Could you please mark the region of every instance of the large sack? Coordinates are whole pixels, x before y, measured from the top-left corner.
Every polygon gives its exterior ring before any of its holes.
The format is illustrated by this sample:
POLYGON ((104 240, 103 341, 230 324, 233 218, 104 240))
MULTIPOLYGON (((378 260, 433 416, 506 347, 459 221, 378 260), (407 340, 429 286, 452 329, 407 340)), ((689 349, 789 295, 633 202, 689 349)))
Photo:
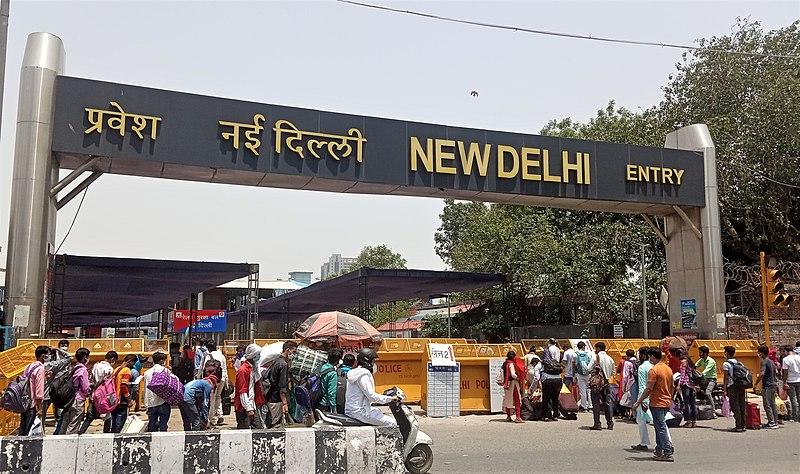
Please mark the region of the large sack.
POLYGON ((260 354, 258 365, 263 367, 267 367, 281 356, 283 350, 283 346, 284 342, 279 341, 262 347, 260 354))

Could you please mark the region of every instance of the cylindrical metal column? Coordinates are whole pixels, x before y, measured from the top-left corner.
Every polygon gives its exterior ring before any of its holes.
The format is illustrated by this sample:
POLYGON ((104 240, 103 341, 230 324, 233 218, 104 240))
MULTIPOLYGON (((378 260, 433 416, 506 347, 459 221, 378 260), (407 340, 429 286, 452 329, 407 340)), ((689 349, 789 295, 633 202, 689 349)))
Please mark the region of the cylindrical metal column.
POLYGON ((10 213, 6 282, 6 310, 11 322, 20 338, 41 332, 42 311, 48 260, 48 245, 54 245, 55 227, 55 208, 49 192, 58 179, 58 165, 52 157, 51 150, 56 77, 65 71, 65 52, 62 41, 50 33, 33 33, 28 36, 21 72, 10 213))

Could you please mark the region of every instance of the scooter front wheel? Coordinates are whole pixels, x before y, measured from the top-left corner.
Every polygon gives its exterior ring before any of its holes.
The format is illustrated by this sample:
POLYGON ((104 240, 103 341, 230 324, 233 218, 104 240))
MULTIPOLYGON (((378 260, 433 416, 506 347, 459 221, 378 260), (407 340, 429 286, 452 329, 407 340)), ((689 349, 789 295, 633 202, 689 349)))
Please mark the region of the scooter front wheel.
POLYGON ((413 474, 425 474, 430 470, 433 464, 433 454, 430 446, 426 444, 419 444, 414 446, 408 456, 405 462, 405 466, 408 471, 413 474))

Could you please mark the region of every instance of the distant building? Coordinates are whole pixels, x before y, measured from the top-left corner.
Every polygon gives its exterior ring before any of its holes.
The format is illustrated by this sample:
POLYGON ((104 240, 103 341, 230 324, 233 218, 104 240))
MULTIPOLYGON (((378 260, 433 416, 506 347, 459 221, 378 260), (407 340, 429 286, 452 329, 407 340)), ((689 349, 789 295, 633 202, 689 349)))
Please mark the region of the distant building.
POLYGON ((321 266, 320 277, 322 281, 333 276, 348 272, 352 267, 355 264, 356 258, 341 257, 341 254, 332 254, 327 262, 321 266))
POLYGON ((298 271, 292 271, 294 272, 289 272, 290 280, 300 283, 307 284, 307 285, 312 283, 312 272, 298 271))

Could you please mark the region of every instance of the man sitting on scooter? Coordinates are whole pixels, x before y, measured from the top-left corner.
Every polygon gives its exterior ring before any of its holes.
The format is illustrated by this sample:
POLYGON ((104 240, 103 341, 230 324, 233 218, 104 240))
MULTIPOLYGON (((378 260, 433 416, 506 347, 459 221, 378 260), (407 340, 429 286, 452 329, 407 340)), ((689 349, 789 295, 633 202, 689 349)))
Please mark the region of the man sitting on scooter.
POLYGON ((391 397, 376 393, 373 375, 377 370, 375 362, 378 358, 378 354, 373 349, 365 348, 359 351, 356 358, 357 366, 347 373, 347 384, 345 410, 345 415, 370 425, 381 426, 396 426, 397 424, 394 418, 384 414, 377 408, 372 407, 372 403, 387 404, 393 401, 399 401, 399 397, 391 397))

